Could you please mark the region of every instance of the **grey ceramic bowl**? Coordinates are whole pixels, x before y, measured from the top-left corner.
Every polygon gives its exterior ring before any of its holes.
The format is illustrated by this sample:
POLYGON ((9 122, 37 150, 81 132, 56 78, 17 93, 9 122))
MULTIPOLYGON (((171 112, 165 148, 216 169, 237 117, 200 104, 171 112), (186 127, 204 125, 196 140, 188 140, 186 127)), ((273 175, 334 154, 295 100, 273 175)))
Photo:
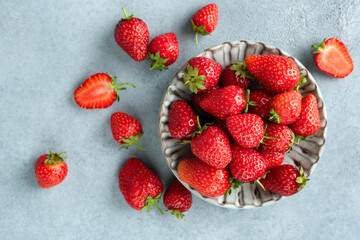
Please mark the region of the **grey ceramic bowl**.
MULTIPOLYGON (((296 59, 284 51, 260 42, 236 41, 234 42, 226 42, 207 49, 196 56, 202 56, 212 59, 221 64, 223 68, 227 65, 239 61, 243 61, 247 55, 254 54, 276 54, 286 56, 292 58, 296 63, 302 75, 307 79, 307 83, 303 84, 300 90, 303 96, 310 93, 316 96, 321 120, 321 128, 313 137, 306 140, 302 140, 300 145, 294 145, 292 151, 286 154, 284 163, 303 167, 306 175, 309 176, 315 168, 322 154, 325 142, 327 126, 326 110, 320 90, 315 80, 307 69, 296 59)), ((177 167, 179 162, 188 157, 193 156, 189 145, 176 144, 177 140, 171 137, 168 128, 168 117, 170 106, 173 101, 181 99, 190 102, 191 96, 189 90, 183 83, 182 78, 186 63, 175 75, 169 85, 164 95, 161 105, 159 116, 159 136, 162 149, 164 155, 167 163, 174 175, 178 178, 177 167)), ((231 196, 212 198, 204 197, 197 191, 184 182, 179 179, 194 195, 210 203, 223 207, 238 209, 245 209, 259 207, 269 205, 275 203, 283 197, 269 191, 262 190, 257 184, 251 185, 249 183, 243 184, 240 188, 233 190, 231 196)))

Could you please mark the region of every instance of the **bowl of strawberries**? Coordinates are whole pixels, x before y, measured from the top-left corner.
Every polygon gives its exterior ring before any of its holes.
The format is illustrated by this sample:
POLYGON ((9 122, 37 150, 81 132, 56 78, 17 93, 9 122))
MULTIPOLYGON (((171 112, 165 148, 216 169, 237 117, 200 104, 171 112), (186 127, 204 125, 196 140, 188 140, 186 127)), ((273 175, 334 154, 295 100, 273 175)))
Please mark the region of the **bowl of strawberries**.
POLYGON ((309 71, 296 59, 281 49, 259 42, 238 41, 222 43, 207 49, 187 62, 175 75, 165 92, 159 114, 159 138, 166 161, 171 170, 184 186, 199 198, 216 205, 229 208, 244 209, 265 206, 276 202, 284 196, 290 196, 302 190, 320 159, 325 143, 327 124, 325 105, 319 88, 309 71))

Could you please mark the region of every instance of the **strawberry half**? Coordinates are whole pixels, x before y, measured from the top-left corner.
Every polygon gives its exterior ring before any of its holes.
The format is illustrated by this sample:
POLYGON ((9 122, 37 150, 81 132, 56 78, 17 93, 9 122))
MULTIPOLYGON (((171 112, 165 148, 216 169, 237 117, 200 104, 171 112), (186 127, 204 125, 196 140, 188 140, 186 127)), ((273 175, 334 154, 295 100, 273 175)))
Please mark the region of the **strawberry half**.
POLYGON ((197 11, 193 16, 191 21, 191 25, 192 29, 196 32, 195 41, 196 39, 196 45, 198 45, 198 34, 204 35, 208 35, 212 32, 214 31, 218 22, 218 16, 219 12, 218 8, 216 4, 209 4, 197 11))

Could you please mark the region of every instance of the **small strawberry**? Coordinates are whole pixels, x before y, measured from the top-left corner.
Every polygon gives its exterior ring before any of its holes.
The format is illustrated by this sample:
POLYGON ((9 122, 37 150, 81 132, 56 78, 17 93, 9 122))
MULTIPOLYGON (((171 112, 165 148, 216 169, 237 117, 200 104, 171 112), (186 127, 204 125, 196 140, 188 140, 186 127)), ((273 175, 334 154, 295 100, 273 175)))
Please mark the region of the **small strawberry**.
POLYGON ((287 125, 293 123, 299 117, 301 110, 301 101, 302 97, 298 90, 291 90, 286 92, 278 94, 272 97, 269 104, 270 111, 269 120, 277 123, 283 125, 287 125))
POLYGON ((127 203, 133 208, 137 210, 145 210, 150 211, 153 203, 162 215, 163 214, 162 210, 158 206, 156 202, 161 199, 161 195, 163 191, 163 184, 158 176, 143 163, 139 159, 135 158, 131 158, 124 164, 120 170, 119 175, 119 186, 120 190, 124 197, 127 203))
POLYGON ((230 173, 228 168, 224 168, 220 169, 213 167, 209 165, 197 158, 188 158, 180 162, 178 166, 178 175, 180 179, 188 184, 192 187, 196 189, 199 193, 206 197, 216 197, 224 195, 227 191, 230 186, 230 180, 229 182, 230 173))
POLYGON ((222 70, 221 65, 213 60, 205 57, 195 57, 188 62, 186 70, 183 77, 185 85, 187 85, 192 93, 202 93, 207 92, 217 84, 219 80, 222 70))
POLYGON ((184 215, 183 212, 185 212, 189 210, 192 204, 192 197, 191 192, 182 185, 179 180, 175 179, 174 180, 169 188, 165 191, 163 199, 163 202, 165 206, 171 214, 175 215, 178 219, 183 220, 184 215))
POLYGON ((352 72, 354 67, 353 62, 347 49, 345 45, 339 40, 335 38, 331 38, 327 40, 325 38, 320 45, 315 44, 311 47, 318 49, 312 52, 315 56, 315 64, 320 70, 337 78, 343 78, 347 76, 352 72))
POLYGON ((276 152, 269 150, 265 149, 261 147, 260 149, 259 147, 259 151, 262 155, 263 156, 265 165, 267 170, 277 166, 280 166, 284 160, 285 153, 283 152, 276 152))
POLYGON ((317 105, 317 101, 315 96, 311 94, 308 94, 302 99, 301 112, 299 117, 295 122, 288 126, 291 128, 295 135, 296 135, 303 138, 306 137, 313 135, 319 130, 320 126, 320 120, 319 111, 317 105))
POLYGON ((267 91, 272 94, 277 94, 285 91, 291 89, 296 86, 300 79, 300 73, 295 61, 287 57, 273 54, 267 55, 248 55, 245 59, 246 64, 247 68, 251 74, 255 77, 265 89, 267 91))
POLYGON ((265 136, 262 141, 263 145, 260 146, 261 148, 277 152, 285 152, 290 150, 293 142, 294 137, 294 133, 292 132, 290 128, 284 125, 280 125, 275 123, 268 123, 265 127, 265 136))
POLYGON ((170 108, 169 115, 168 126, 171 136, 177 139, 182 140, 189 138, 192 133, 196 130, 198 129, 197 121, 197 117, 194 111, 193 110, 185 101, 181 100, 177 100, 172 103, 170 108))
POLYGON ((145 60, 147 55, 147 47, 149 40, 149 31, 147 26, 144 21, 138 18, 133 17, 133 13, 128 17, 123 7, 122 9, 124 13, 125 17, 126 18, 122 18, 117 25, 114 31, 115 40, 120 47, 134 60, 139 62, 145 60))
POLYGON ((237 63, 231 64, 226 66, 223 71, 221 76, 220 81, 223 87, 225 86, 234 85, 241 87, 244 91, 247 89, 249 89, 252 83, 253 78, 248 71, 244 62, 237 62, 237 63))
POLYGON ((191 21, 191 25, 192 29, 196 32, 195 41, 196 39, 196 45, 198 45, 198 34, 204 35, 208 35, 215 30, 216 26, 218 22, 218 16, 219 12, 218 8, 216 4, 209 4, 197 11, 193 16, 191 21))
POLYGON ((116 80, 116 77, 111 78, 108 74, 102 73, 98 73, 91 76, 87 79, 85 81, 81 86, 77 88, 74 94, 74 98, 77 104, 82 108, 88 109, 101 108, 106 108, 110 106, 117 100, 119 101, 120 99, 118 92, 127 88, 119 86, 125 85, 129 85, 135 87, 132 83, 125 83, 115 84, 116 80))
POLYGON ((51 151, 50 150, 50 154, 44 154, 37 159, 34 170, 37 181, 40 187, 45 188, 50 188, 61 183, 65 178, 68 172, 67 164, 63 161, 67 158, 62 158, 61 156, 64 152, 57 154, 51 151))
POLYGON ((119 147, 122 148, 126 148, 126 149, 133 144, 142 150, 147 151, 147 150, 141 147, 137 144, 137 142, 141 137, 143 133, 141 124, 133 117, 125 113, 121 112, 117 112, 111 115, 111 129, 114 140, 123 146, 119 147))
POLYGON ((152 64, 152 65, 149 70, 151 70, 155 68, 159 69, 160 71, 164 69, 169 69, 166 67, 174 63, 177 59, 179 54, 179 50, 178 41, 176 35, 171 32, 158 36, 151 41, 148 47, 148 52, 150 60, 152 64))
POLYGON ((269 103, 272 97, 272 95, 263 90, 253 90, 250 95, 249 100, 255 104, 253 105, 249 105, 249 109, 248 112, 251 113, 255 114, 261 117, 262 119, 267 120, 268 120, 270 113, 269 103))
POLYGON ((282 165, 270 169, 267 173, 264 179, 259 180, 264 187, 264 188, 278 194, 282 196, 289 196, 299 192, 303 189, 309 179, 307 179, 303 171, 302 167, 300 167, 300 171, 295 167, 291 165, 282 165))

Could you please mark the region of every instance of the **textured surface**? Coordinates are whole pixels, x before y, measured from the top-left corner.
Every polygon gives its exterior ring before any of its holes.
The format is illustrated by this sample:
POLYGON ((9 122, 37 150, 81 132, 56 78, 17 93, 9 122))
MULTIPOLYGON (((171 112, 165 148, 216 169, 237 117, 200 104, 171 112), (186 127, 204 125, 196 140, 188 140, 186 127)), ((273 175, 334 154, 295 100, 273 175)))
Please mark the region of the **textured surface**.
POLYGON ((356 183, 359 178, 360 128, 358 124, 360 100, 359 96, 360 30, 360 2, 356 0, 328 0, 320 3, 313 1, 249 1, 213 1, 218 4, 220 17, 216 30, 209 36, 199 36, 199 47, 195 46, 194 33, 188 23, 195 11, 209 2, 203 1, 194 2, 189 0, 177 1, 95 1, 16 0, 8 1, 2 0, 0 4, 0 71, 1 75, 0 96, 0 148, 1 152, 0 185, 0 239, 121 239, 126 237, 130 239, 168 239, 170 234, 175 239, 247 239, 317 239, 357 239, 360 217, 360 185, 356 183), (272 206, 242 211, 220 208, 193 196, 193 206, 186 214, 186 222, 180 221, 170 214, 162 216, 154 209, 149 213, 135 211, 127 205, 118 188, 118 170, 129 157, 138 157, 159 175, 167 187, 171 183, 172 175, 164 160, 157 135, 158 110, 163 93, 172 77, 188 58, 215 44, 239 39, 246 39, 266 42, 283 49, 297 58, 311 71, 322 91, 327 107, 329 121, 326 147, 323 155, 305 190, 297 195, 283 199, 272 206), (122 15, 121 6, 146 21, 150 31, 150 38, 171 31, 178 35, 180 54, 178 60, 165 72, 148 71, 149 62, 135 63, 118 47, 113 38, 114 27, 122 15), (121 92, 121 102, 105 110, 81 110, 73 100, 73 92, 87 77, 99 71, 117 75, 119 82, 132 81, 138 88, 121 92), (338 37, 348 46, 355 68, 353 73, 345 79, 335 79, 319 71, 314 64, 309 46, 315 42, 319 43, 326 37, 338 37), (50 149, 58 152, 67 151, 69 173, 64 182, 52 189, 45 190, 38 187, 33 172, 33 167, 37 158, 50 149), (142 152, 135 147, 120 151, 110 132, 110 115, 117 111, 122 111, 133 115, 143 124, 144 134, 141 142, 148 152, 142 152))

